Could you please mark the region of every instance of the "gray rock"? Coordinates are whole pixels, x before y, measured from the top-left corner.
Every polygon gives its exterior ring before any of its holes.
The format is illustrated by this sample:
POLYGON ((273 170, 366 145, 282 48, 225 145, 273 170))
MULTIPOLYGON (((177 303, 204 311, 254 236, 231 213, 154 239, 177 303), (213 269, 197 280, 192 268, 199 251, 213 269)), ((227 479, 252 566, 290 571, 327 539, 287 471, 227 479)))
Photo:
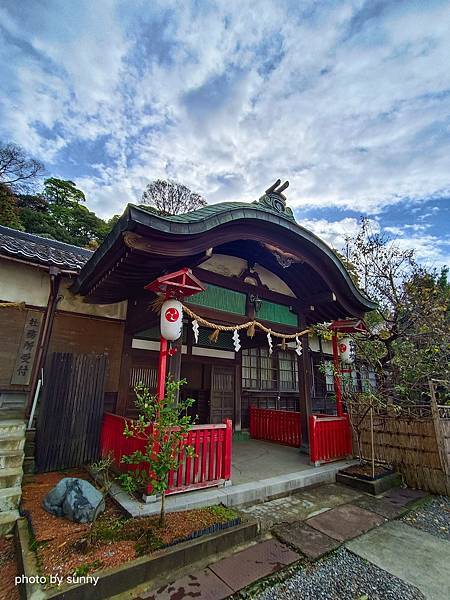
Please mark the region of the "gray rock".
POLYGON ((102 494, 91 484, 87 481, 77 478, 63 478, 47 495, 43 501, 43 508, 48 512, 57 516, 65 517, 74 522, 83 523, 92 522, 97 515, 105 510, 105 503, 102 494))

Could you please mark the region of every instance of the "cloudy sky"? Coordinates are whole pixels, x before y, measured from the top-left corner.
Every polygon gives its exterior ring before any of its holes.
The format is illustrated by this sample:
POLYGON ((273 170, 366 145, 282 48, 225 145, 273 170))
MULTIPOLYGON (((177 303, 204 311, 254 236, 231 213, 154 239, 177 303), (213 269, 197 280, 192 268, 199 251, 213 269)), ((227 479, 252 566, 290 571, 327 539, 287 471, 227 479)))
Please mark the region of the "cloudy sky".
POLYGON ((18 143, 44 162, 50 175, 73 179, 87 194, 89 207, 105 218, 122 211, 127 202, 138 202, 145 184, 155 178, 174 178, 202 194, 209 202, 254 200, 278 177, 289 180, 288 200, 299 222, 339 248, 343 235, 354 232, 363 214, 406 247, 415 246, 421 259, 434 266, 450 261, 450 1, 378 0, 266 0, 189 1, 151 0, 1 0, 0 11, 0 140, 18 143))

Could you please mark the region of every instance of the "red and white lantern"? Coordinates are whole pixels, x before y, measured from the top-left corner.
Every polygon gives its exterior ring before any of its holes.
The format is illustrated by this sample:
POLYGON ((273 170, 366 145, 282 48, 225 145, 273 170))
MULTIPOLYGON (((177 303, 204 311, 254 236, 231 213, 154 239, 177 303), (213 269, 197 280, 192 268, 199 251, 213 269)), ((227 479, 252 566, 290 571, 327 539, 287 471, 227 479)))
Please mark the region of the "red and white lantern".
POLYGON ((175 341, 182 335, 183 311, 183 307, 181 301, 174 299, 168 299, 163 303, 161 311, 160 328, 161 336, 169 341, 175 341))
POLYGON ((354 355, 353 340, 349 337, 343 337, 339 342, 339 349, 340 357, 341 361, 345 364, 352 364, 354 361, 354 355))

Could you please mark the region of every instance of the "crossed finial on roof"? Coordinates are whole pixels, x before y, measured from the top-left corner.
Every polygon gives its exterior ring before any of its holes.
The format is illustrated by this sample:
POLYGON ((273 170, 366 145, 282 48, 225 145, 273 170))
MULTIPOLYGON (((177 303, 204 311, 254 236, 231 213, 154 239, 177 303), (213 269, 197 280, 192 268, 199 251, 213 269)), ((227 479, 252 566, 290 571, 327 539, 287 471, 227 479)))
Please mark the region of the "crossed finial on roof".
POLYGON ((284 200, 286 200, 286 196, 281 193, 286 189, 287 189, 289 185, 289 181, 285 181, 281 186, 281 180, 277 179, 275 183, 266 190, 265 189, 265 194, 269 195, 274 194, 279 196, 284 200))

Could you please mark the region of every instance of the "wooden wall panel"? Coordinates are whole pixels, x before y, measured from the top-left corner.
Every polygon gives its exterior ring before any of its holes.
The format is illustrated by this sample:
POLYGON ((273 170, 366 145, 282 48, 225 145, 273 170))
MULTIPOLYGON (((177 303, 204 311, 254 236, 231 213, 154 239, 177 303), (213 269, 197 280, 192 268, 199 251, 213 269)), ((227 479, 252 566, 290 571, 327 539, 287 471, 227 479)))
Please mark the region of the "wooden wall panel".
POLYGON ((53 352, 65 352, 78 354, 83 353, 104 353, 108 355, 106 380, 105 385, 105 392, 118 392, 124 329, 124 323, 117 321, 64 313, 57 313, 55 319, 49 350, 49 355, 53 352))
POLYGON ((12 386, 10 383, 16 359, 27 314, 27 310, 21 310, 9 307, 0 307, 0 314, 0 390, 18 390, 27 389, 22 386, 12 386))

